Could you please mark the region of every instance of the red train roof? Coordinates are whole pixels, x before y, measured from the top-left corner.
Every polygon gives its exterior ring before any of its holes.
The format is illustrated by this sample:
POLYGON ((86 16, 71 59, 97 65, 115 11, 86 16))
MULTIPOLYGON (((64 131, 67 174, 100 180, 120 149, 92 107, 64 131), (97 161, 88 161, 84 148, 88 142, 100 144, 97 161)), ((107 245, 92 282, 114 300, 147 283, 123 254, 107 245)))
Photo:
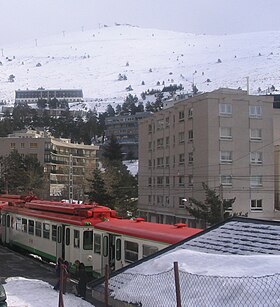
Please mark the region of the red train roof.
POLYGON ((115 233, 119 233, 134 237, 137 237, 149 240, 164 242, 169 244, 173 244, 178 242, 202 231, 202 229, 185 227, 181 224, 175 225, 162 224, 147 222, 142 221, 138 222, 134 220, 130 220, 110 219, 110 220, 102 222, 95 224, 95 228, 106 231, 115 233))

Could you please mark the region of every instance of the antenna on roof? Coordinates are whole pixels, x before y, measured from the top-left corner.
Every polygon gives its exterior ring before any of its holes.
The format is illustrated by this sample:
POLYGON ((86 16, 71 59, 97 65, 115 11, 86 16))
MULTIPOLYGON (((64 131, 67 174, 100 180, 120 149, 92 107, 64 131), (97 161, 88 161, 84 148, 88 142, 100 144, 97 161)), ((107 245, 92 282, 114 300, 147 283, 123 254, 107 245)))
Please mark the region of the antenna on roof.
POLYGON ((249 76, 246 77, 247 81, 247 94, 249 95, 250 94, 249 91, 249 76))

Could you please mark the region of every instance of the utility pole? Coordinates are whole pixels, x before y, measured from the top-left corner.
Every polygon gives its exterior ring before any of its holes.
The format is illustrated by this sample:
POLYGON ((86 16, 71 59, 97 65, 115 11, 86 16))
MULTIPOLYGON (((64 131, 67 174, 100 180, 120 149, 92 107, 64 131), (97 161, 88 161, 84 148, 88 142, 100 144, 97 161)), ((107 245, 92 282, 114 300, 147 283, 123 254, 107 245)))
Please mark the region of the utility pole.
POLYGON ((221 221, 225 220, 224 219, 224 215, 223 200, 223 186, 224 185, 220 184, 220 201, 221 199, 220 209, 221 221))
POLYGON ((69 159, 69 203, 73 204, 73 158, 72 154, 70 154, 69 159))

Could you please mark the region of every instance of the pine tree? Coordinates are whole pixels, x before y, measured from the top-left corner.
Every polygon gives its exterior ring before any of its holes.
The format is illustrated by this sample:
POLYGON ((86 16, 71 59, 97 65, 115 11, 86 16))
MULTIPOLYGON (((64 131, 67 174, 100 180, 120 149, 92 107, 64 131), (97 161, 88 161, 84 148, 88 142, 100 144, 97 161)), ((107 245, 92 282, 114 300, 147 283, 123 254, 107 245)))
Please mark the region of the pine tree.
POLYGON ((105 160, 110 161, 121 161, 122 159, 122 155, 121 146, 118 142, 116 137, 113 135, 111 135, 108 141, 103 147, 102 155, 105 160))
POLYGON ((213 225, 224 220, 229 215, 225 211, 235 202, 235 198, 227 200, 226 199, 222 199, 220 195, 216 191, 209 188, 207 184, 202 183, 203 188, 205 192, 205 202, 199 201, 193 198, 190 198, 191 205, 188 208, 189 213, 197 219, 204 221, 206 225, 213 225))
POLYGON ((109 206, 110 201, 110 197, 107 193, 104 180, 103 179, 101 171, 98 169, 94 169, 93 173, 93 177, 91 181, 90 179, 91 184, 90 188, 89 197, 90 201, 95 202, 101 205, 104 205, 109 206))

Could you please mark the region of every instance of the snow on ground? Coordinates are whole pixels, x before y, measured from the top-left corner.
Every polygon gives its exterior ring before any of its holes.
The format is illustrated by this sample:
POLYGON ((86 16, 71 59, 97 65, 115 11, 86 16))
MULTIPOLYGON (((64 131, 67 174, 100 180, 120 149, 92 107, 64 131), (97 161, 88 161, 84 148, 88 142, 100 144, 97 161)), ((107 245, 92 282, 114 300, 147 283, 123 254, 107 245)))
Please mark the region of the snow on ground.
MULTIPOLYGON (((51 285, 41 280, 27 279, 19 277, 13 277, 6 280, 7 284, 3 284, 6 292, 8 306, 17 307, 51 307, 58 306, 59 292, 55 291, 51 285)), ((93 305, 79 298, 72 294, 67 294, 67 293, 63 296, 64 300, 64 306, 79 307, 92 307, 93 305)))
POLYGON ((129 172, 134 176, 136 176, 138 173, 138 160, 130 160, 126 161, 123 161, 123 163, 126 167, 127 166, 129 172))
POLYGON ((246 88, 246 76, 250 77, 250 84, 252 92, 256 93, 259 87, 264 91, 273 85, 277 88, 279 77, 278 69, 280 60, 279 42, 280 38, 280 31, 229 35, 197 35, 193 34, 125 26, 110 27, 81 32, 66 33, 44 38, 38 38, 37 47, 33 41, 27 41, 8 46, 2 46, 4 55, 0 57, 0 99, 12 103, 14 99, 14 91, 19 89, 56 88, 81 88, 87 98, 86 107, 91 108, 110 103, 114 106, 122 102, 129 93, 139 97, 142 92, 153 88, 161 90, 164 85, 177 84, 182 84, 186 91, 190 91, 193 81, 200 91, 211 91, 221 87, 246 88), (126 74, 127 80, 118 81, 118 74, 126 74), (8 78, 12 73, 15 77, 15 82, 8 82, 8 78), (130 93, 125 90, 130 84, 133 89, 130 93), (38 62, 41 66, 37 67, 38 62))

